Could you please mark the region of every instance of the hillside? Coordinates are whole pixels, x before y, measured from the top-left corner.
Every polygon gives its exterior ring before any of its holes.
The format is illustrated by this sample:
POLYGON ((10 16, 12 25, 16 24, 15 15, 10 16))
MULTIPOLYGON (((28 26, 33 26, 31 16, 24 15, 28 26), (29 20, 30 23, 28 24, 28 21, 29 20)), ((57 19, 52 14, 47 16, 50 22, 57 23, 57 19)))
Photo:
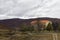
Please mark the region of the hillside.
MULTIPOLYGON (((19 19, 19 18, 13 18, 13 19, 5 19, 5 20, 0 20, 0 29, 4 29, 4 28, 6 29, 7 28, 8 29, 9 28, 9 29, 14 29, 19 27, 20 29, 21 25, 26 24, 27 26, 30 25, 30 23, 33 21, 36 20, 38 21, 38 20, 49 20, 52 21, 53 23, 60 23, 60 19, 57 18, 47 18, 46 16, 45 18, 33 18, 33 19, 19 19), (4 25, 3 27, 2 25, 4 25), (2 27, 1 26, 2 26, 2 27)), ((55 24, 54 24, 55 25, 55 24)))

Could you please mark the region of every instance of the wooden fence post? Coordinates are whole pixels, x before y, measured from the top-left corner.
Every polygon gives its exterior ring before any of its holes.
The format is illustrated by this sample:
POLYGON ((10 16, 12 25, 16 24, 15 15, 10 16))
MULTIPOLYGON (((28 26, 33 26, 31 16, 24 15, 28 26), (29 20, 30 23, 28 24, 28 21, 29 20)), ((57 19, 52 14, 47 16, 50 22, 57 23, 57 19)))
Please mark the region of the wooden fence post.
POLYGON ((53 36, 53 40, 58 40, 57 35, 58 34, 54 33, 51 35, 53 36))

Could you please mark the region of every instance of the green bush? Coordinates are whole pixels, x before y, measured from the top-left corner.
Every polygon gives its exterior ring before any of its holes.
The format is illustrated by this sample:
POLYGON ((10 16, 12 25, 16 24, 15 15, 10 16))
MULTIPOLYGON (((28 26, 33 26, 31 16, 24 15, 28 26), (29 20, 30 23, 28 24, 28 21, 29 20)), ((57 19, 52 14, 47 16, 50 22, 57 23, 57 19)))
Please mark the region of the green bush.
POLYGON ((52 24, 49 23, 46 29, 48 31, 53 31, 53 27, 52 24))

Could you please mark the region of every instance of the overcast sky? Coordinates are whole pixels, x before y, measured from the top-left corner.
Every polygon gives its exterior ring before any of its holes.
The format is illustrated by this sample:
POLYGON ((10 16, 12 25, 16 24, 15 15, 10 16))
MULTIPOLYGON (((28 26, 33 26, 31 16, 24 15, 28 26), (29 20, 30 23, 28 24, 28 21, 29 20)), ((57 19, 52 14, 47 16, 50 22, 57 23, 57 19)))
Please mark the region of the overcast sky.
POLYGON ((15 18, 21 18, 25 19, 39 17, 47 17, 60 18, 60 0, 0 0, 0 19, 4 19, 15 18))

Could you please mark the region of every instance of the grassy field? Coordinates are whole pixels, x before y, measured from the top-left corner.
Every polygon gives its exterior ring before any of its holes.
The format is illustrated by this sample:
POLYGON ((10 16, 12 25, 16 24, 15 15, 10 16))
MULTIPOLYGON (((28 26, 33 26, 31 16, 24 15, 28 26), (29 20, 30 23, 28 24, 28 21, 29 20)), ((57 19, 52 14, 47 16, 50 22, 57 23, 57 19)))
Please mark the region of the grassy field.
POLYGON ((16 31, 15 33, 11 32, 10 32, 7 30, 0 30, 0 40, 60 40, 60 33, 55 33, 49 32, 51 33, 47 32, 36 33, 24 32, 20 32, 16 31))

